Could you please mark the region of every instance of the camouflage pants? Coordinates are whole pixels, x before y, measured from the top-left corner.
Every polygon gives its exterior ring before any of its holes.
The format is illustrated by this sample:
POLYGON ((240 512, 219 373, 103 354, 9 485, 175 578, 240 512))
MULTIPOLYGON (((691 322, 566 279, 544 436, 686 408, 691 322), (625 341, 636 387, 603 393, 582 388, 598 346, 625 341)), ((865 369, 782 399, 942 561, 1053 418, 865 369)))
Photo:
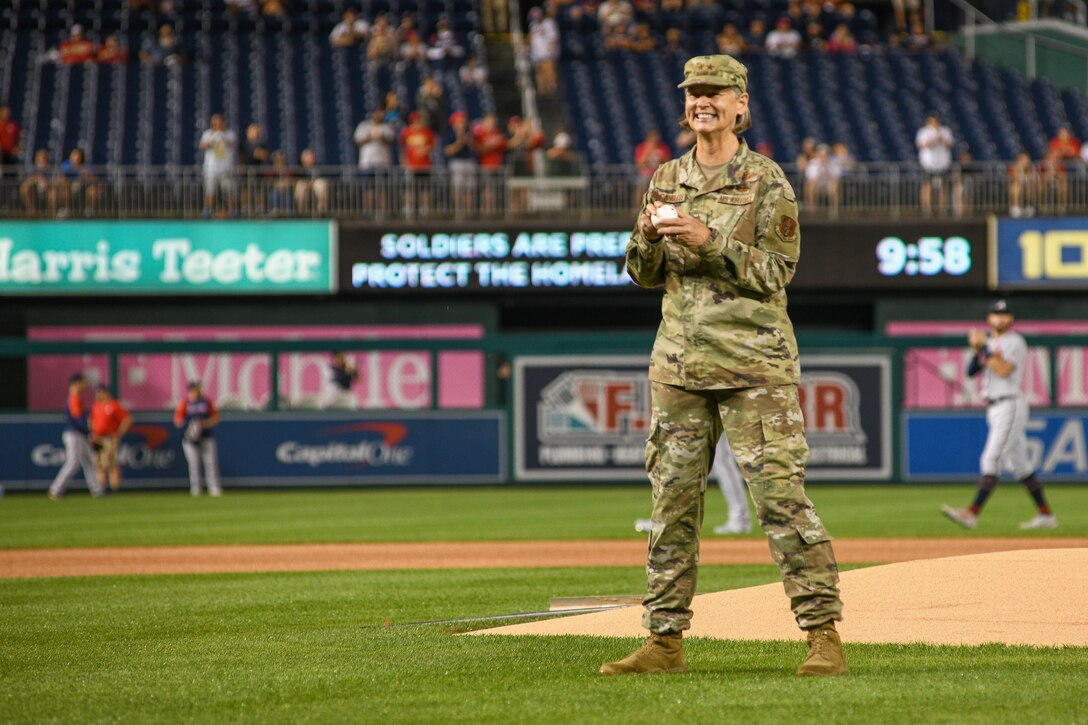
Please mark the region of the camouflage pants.
POLYGON ((646 447, 646 466, 652 486, 653 506, 647 570, 648 584, 643 625, 658 634, 681 631, 690 627, 690 605, 696 589, 700 533, 704 511, 704 496, 715 445, 724 428, 753 499, 759 521, 769 540, 772 557, 780 569, 796 620, 803 629, 841 618, 837 568, 830 538, 804 491, 803 481, 808 452, 796 385, 767 386, 739 389, 694 391, 651 381, 653 421, 646 447))

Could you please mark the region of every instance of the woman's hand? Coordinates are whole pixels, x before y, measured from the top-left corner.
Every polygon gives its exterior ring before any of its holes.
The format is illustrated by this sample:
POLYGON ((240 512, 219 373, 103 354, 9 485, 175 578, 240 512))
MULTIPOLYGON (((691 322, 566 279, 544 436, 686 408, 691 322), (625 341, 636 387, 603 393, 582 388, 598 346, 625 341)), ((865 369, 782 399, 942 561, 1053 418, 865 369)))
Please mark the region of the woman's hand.
POLYGON ((682 245, 692 250, 697 250, 704 246, 711 237, 711 230, 698 219, 679 209, 677 218, 660 219, 656 229, 656 233, 665 235, 669 240, 682 245))

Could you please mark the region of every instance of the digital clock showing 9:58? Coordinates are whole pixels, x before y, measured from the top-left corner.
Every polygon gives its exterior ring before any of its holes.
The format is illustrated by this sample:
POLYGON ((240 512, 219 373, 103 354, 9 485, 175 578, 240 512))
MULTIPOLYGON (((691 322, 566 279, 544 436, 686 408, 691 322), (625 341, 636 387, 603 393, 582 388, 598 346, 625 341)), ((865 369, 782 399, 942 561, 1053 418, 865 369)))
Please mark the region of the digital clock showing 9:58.
POLYGON ((972 270, 971 242, 961 236, 923 236, 914 241, 907 241, 897 236, 885 236, 876 244, 877 271, 885 277, 911 276, 932 277, 944 275, 951 276, 963 276, 972 270))

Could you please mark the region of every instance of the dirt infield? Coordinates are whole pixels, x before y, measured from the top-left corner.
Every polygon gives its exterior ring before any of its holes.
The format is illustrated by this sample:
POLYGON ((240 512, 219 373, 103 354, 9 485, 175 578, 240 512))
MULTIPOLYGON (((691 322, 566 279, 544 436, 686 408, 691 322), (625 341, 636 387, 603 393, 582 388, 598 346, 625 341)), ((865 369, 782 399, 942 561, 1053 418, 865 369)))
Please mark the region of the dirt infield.
MULTIPOLYGON (((291 545, 14 549, 0 550, 0 578, 239 572, 349 570, 445 569, 601 566, 637 566, 645 563, 646 545, 643 539, 621 540, 315 544, 291 545)), ((1088 537, 1034 538, 837 539, 834 546, 840 563, 890 563, 1006 551, 1088 547, 1088 537)), ((744 539, 703 541, 700 558, 702 564, 771 564, 766 540, 744 539)))
MULTIPOLYGON (((845 618, 839 626, 844 642, 974 645, 997 642, 1012 645, 1053 646, 1088 646, 1088 617, 1082 604, 1088 596, 1088 580, 1079 574, 1088 564, 1088 548, 1005 552, 904 562, 843 572, 841 581, 845 618)), ((780 583, 699 595, 694 602, 691 635, 731 640, 797 640, 804 637, 794 622, 780 583)), ((587 635, 625 637, 646 636, 641 626, 642 608, 637 606, 596 613, 482 630, 474 634, 587 635)))

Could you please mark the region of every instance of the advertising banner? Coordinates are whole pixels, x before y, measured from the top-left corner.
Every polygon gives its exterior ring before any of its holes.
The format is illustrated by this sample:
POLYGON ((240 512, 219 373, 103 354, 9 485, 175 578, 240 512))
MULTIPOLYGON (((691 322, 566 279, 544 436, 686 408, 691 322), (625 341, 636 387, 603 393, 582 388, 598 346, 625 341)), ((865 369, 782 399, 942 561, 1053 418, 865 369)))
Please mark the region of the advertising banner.
POLYGON ((924 220, 868 221, 840 221, 827 224, 807 223, 802 226, 802 255, 790 290, 853 290, 876 291, 945 290, 986 290, 988 233, 985 221, 924 220))
MULTIPOLYGON (((987 435, 985 413, 981 411, 944 412, 928 412, 905 413, 903 417, 903 473, 906 480, 973 481, 979 478, 979 460, 987 435)), ((1088 447, 1085 436, 1088 414, 1081 412, 1060 412, 1053 410, 1032 412, 1027 428, 1029 456, 1033 465, 1043 480, 1083 481, 1088 474, 1088 447)))
MULTIPOLYGON (((409 294, 473 292, 520 293, 535 291, 637 290, 625 271, 625 251, 634 222, 633 214, 630 225, 618 228, 579 224, 560 219, 543 221, 534 225, 481 222, 478 227, 456 229, 431 223, 341 227, 339 287, 342 294, 409 294)), ((935 289, 984 290, 987 283, 987 227, 984 221, 898 220, 894 222, 808 222, 803 226, 802 260, 790 289, 888 291, 935 289)))
POLYGON ((478 229, 465 229, 463 224, 444 228, 433 226, 349 228, 341 231, 340 260, 340 291, 363 294, 485 292, 635 288, 625 269, 625 252, 631 229, 578 229, 559 223, 545 223, 536 227, 483 225, 478 229))
MULTIPOLYGON (((285 413, 225 417, 215 429, 222 478, 225 486, 278 486, 467 483, 500 483, 505 480, 505 416, 500 412, 394 414, 389 416, 285 413)), ((0 416, 0 455, 5 462, 0 483, 12 490, 45 490, 66 459, 61 437, 63 425, 56 415, 0 416)), ((122 443, 119 454, 125 489, 187 487, 188 474, 179 434, 166 414, 134 416, 137 421, 122 443)), ((87 489, 80 473, 69 490, 87 489)))
MULTIPOLYGON (((647 375, 648 360, 643 356, 541 356, 516 358, 514 366, 515 404, 514 434, 515 477, 519 480, 645 480, 645 444, 651 420, 650 390, 647 375)), ((801 401, 811 453, 808 477, 814 480, 883 480, 892 477, 890 360, 883 354, 802 355, 801 401)))
POLYGON ((996 231, 996 279, 991 281, 999 288, 1052 289, 1088 289, 1088 217, 1056 217, 1025 219, 998 219, 996 231))
MULTIPOLYGON (((358 368, 360 377, 346 397, 329 388, 330 352, 293 352, 279 354, 279 392, 281 405, 286 408, 416 409, 430 407, 436 391, 440 408, 481 408, 484 403, 484 365, 482 353, 471 351, 439 352, 438 381, 432 381, 429 351, 344 351, 358 368)), ((188 380, 202 380, 206 391, 220 407, 248 410, 265 409, 271 396, 270 354, 225 352, 221 353, 122 354, 119 359, 121 378, 114 387, 125 405, 136 410, 170 410, 184 394, 188 380)), ((452 325, 343 325, 255 327, 225 326, 107 326, 29 327, 27 339, 39 341, 214 341, 340 339, 359 338, 442 338, 475 339, 483 336, 483 327, 475 324, 452 325)), ((82 371, 91 383, 110 382, 108 355, 91 354, 78 356, 34 355, 29 360, 29 409, 33 412, 62 409, 68 378, 73 372, 82 371)))
POLYGON ((124 221, 5 222, 0 232, 0 294, 30 295, 35 294, 261 294, 330 293, 336 290, 336 225, 326 221, 207 221, 197 222, 128 220, 124 221))

